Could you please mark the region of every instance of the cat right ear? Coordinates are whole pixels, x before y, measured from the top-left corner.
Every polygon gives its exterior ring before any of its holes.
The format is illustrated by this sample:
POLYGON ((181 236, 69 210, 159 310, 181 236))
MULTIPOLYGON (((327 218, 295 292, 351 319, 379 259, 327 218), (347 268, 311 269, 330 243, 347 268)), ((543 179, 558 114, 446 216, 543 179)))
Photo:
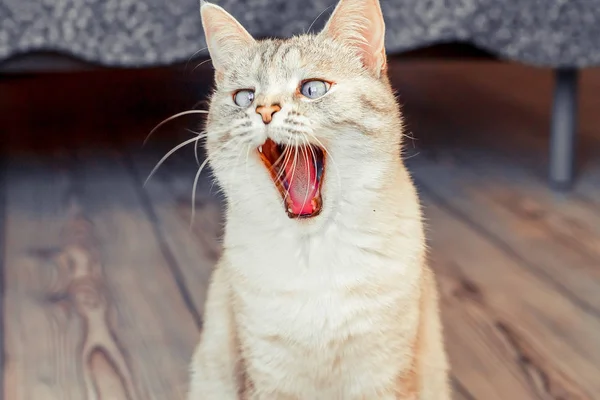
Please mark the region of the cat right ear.
POLYGON ((236 19, 222 8, 216 5, 201 0, 200 5, 200 12, 208 48, 213 65, 217 73, 217 76, 221 75, 237 54, 242 50, 255 43, 254 39, 236 19))
POLYGON ((386 58, 384 42, 385 38, 385 25, 379 0, 340 0, 325 27, 321 33, 354 49, 362 61, 364 66, 377 76, 381 76, 386 70, 386 58))

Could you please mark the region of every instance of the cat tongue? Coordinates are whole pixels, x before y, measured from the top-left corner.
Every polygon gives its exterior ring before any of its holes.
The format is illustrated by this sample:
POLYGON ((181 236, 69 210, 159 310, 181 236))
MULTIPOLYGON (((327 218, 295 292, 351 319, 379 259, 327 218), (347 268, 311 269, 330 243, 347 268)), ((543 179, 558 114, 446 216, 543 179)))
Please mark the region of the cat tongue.
POLYGON ((296 148, 296 154, 287 157, 287 161, 284 166, 286 179, 288 183, 289 199, 290 201, 288 205, 291 209, 292 213, 298 215, 307 214, 311 214, 313 211, 312 199, 316 196, 318 188, 317 176, 313 158, 310 153, 306 154, 296 148))

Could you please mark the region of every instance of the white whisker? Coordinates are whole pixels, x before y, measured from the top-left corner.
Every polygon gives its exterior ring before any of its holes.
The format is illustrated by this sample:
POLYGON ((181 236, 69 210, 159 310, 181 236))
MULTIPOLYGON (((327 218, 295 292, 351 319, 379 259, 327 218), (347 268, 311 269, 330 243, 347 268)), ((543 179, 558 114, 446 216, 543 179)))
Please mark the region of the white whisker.
MULTIPOLYGON (((283 165, 280 169, 276 177, 276 181, 277 181, 283 177, 288 178, 284 175, 286 175, 285 167, 289 161, 289 157, 291 156, 290 146, 287 144, 285 144, 284 150, 282 154, 284 157, 283 165)), ((288 184, 289 186, 289 181, 288 184)))
POLYGON ((309 134, 325 151, 327 155, 328 155, 332 162, 334 167, 335 167, 336 173, 338 180, 338 189, 341 185, 341 178, 339 172, 339 168, 337 164, 334 159, 332 154, 318 138, 314 134, 309 132, 309 134))
POLYGON ((288 147, 286 146, 284 146, 284 150, 283 151, 277 159, 272 165, 271 169, 275 168, 281 161, 285 154, 288 147))
POLYGON ((284 145, 284 149, 275 162, 270 166, 269 170, 271 171, 275 171, 278 173, 277 174, 274 179, 274 182, 280 182, 280 179, 285 177, 285 167, 288 157, 289 153, 290 154, 288 145, 284 145), (278 172, 277 170, 277 166, 282 160, 283 157, 283 165, 279 168, 278 172))
POLYGON ((197 165, 200 165, 199 157, 198 152, 198 147, 199 149, 198 143, 199 145, 199 139, 194 145, 194 154, 197 165))
POLYGON ((186 70, 187 69, 189 64, 192 59, 193 58, 199 53, 203 51, 208 49, 208 47, 203 47, 205 48, 200 49, 192 54, 189 58, 187 62, 186 63, 184 70, 186 70))
POLYGON ((335 5, 330 5, 330 6, 323 10, 314 20, 310 25, 308 29, 304 32, 308 34, 313 26, 317 21, 323 14, 334 6, 335 5))
POLYGON ((155 166, 152 170, 147 178, 144 183, 144 187, 145 186, 155 173, 166 160, 174 153, 181 148, 187 145, 199 140, 201 138, 199 135, 198 137, 187 140, 171 149, 155 166))
POLYGON ((196 141, 195 145, 194 146, 194 154, 197 165, 201 165, 200 164, 198 152, 198 142, 200 141, 196 141))
POLYGON ((308 139, 306 139, 308 146, 312 154, 313 160, 315 164, 314 166, 315 168, 315 183, 319 184, 319 182, 317 182, 318 170, 318 160, 317 155, 311 144, 310 146, 310 143, 308 139))
MULTIPOLYGON (((199 166, 200 164, 198 152, 199 146, 199 139, 194 145, 194 154, 197 165, 199 166)), ((206 138, 207 136, 207 132, 197 132, 192 130, 188 128, 186 128, 187 131, 196 135, 201 136, 203 137, 201 138, 206 138)))
POLYGON ((143 145, 145 145, 153 133, 155 132, 166 123, 182 116, 193 114, 208 114, 208 111, 204 110, 189 110, 187 111, 181 112, 167 118, 161 122, 154 128, 152 129, 143 142, 143 145))
POLYGON ((284 197, 284 201, 286 200, 288 195, 289 195, 290 189, 293 183, 294 176, 297 163, 298 149, 298 138, 294 136, 294 148, 296 149, 294 152, 294 158, 292 166, 292 172, 290 181, 288 183, 288 187, 286 193, 284 197))
POLYGON ((317 166, 316 164, 317 160, 317 156, 313 148, 313 146, 311 146, 309 141, 306 139, 308 146, 311 152, 313 157, 313 161, 315 161, 315 169, 317 166))
POLYGON ((412 158, 416 157, 420 155, 420 152, 417 152, 407 157, 403 157, 403 161, 406 161, 411 159, 412 158))
POLYGON ((208 156, 200 166, 195 176, 192 189, 192 198, 191 202, 192 204, 192 208, 190 224, 190 229, 192 229, 196 211, 196 197, 197 187, 200 175, 204 168, 207 164, 208 163, 210 158, 208 156))
POLYGON ((306 205, 306 203, 308 199, 308 195, 310 191, 310 187, 311 181, 309 162, 308 155, 308 151, 306 147, 310 147, 310 143, 308 141, 305 136, 301 136, 302 140, 306 143, 306 146, 305 146, 303 146, 303 152, 305 157, 306 163, 306 189, 305 198, 303 202, 302 209, 303 210, 306 205))
POLYGON ((201 132, 195 131, 191 129, 187 128, 185 128, 185 130, 193 134, 198 136, 199 135, 205 135, 208 133, 205 131, 201 132))
POLYGON ((203 61, 197 65, 197 66, 193 68, 192 73, 196 71, 195 70, 206 63, 213 60, 209 59, 211 58, 208 59, 203 61))
MULTIPOLYGON (((196 193, 200 175, 210 160, 212 156, 207 154, 206 158, 203 162, 199 167, 194 179, 192 191, 192 210, 190 224, 190 228, 192 227, 195 216, 196 193)), ((211 155, 214 156, 223 151, 233 142, 228 142, 223 145, 215 150, 211 155)), ((216 180, 213 179, 209 193, 211 192, 213 187, 216 180)))

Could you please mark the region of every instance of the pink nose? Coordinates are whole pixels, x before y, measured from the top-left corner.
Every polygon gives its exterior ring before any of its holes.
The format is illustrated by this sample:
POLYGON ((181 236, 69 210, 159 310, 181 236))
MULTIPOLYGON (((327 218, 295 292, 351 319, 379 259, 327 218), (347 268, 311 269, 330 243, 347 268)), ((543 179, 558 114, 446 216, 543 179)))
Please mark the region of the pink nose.
POLYGON ((256 113, 261 115, 262 119, 265 124, 269 124, 272 120, 273 115, 277 112, 281 110, 281 107, 277 104, 272 104, 274 105, 264 106, 257 106, 256 109, 256 113))

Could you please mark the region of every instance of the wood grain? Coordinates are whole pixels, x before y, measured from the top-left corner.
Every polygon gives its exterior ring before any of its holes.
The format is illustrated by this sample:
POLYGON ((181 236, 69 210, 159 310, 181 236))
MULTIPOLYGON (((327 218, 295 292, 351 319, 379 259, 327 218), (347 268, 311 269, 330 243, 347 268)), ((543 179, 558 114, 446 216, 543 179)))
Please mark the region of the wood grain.
POLYGON ((5 399, 107 400, 176 399, 184 398, 189 358, 197 338, 197 326, 183 300, 136 192, 135 185, 118 160, 110 157, 92 159, 84 154, 84 158, 60 157, 41 162, 10 161, 7 176, 6 266, 6 336, 5 399))
MULTIPOLYGON (((175 261, 180 266, 181 278, 189 289, 189 296, 195 307, 202 314, 210 276, 222 251, 220 239, 223 233, 224 221, 223 217, 224 207, 222 200, 216 195, 217 187, 214 187, 208 167, 199 180, 195 204, 191 204, 193 182, 198 166, 191 151, 174 156, 145 186, 144 190, 148 198, 147 206, 152 215, 156 234, 170 250, 175 261), (195 214, 192 220, 192 210, 194 206, 195 214)), ((140 186, 145 180, 157 159, 156 154, 133 152, 127 156, 132 176, 135 176, 140 186)))
POLYGON ((431 247, 434 251, 431 257, 441 288, 444 320, 449 350, 454 374, 464 387, 477 399, 496 399, 563 398, 592 399, 600 390, 600 383, 592 377, 600 373, 598 362, 600 339, 595 333, 600 327, 600 321, 586 314, 500 250, 480 236, 473 229, 427 198, 426 214, 430 220, 431 247))
POLYGON ((485 235, 513 257, 526 265, 542 279, 552 285, 556 290, 573 299, 581 308, 594 315, 600 315, 600 280, 599 259, 589 254, 587 242, 597 241, 600 236, 596 231, 600 222, 600 216, 576 199, 553 200, 548 190, 539 188, 540 183, 528 178, 523 170, 518 179, 513 179, 509 173, 510 167, 496 172, 490 167, 491 161, 467 164, 461 164, 460 160, 440 161, 422 156, 410 161, 411 171, 419 184, 441 199, 459 215, 480 229, 480 234, 485 235))

